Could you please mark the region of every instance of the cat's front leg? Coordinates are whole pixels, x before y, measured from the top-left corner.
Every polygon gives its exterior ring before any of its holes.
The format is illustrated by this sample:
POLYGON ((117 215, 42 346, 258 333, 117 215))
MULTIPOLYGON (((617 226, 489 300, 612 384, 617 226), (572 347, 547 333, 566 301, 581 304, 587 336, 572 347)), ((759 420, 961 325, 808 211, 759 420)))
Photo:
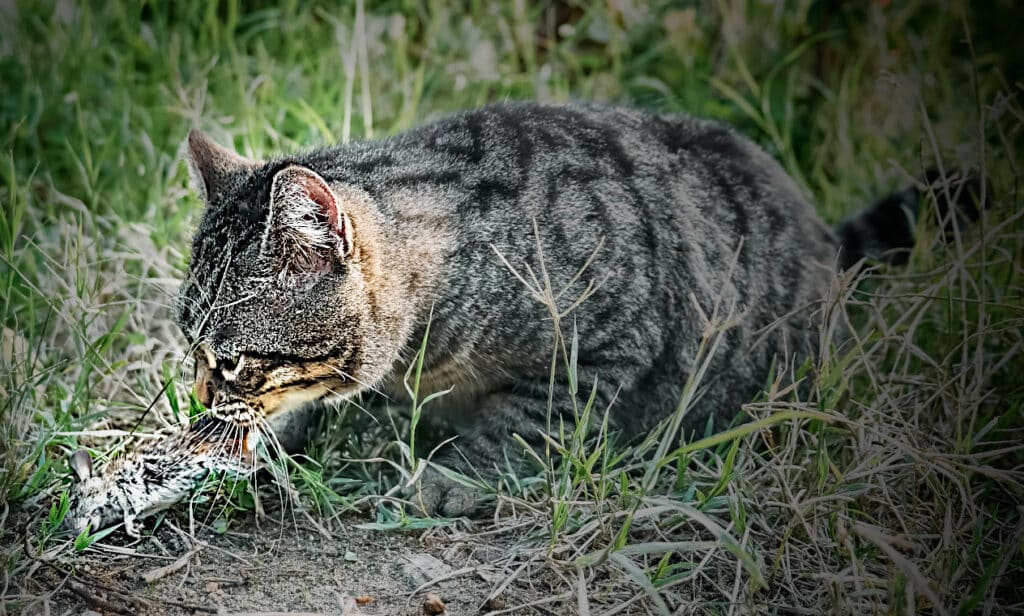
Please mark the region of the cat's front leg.
MULTIPOLYGON (((508 390, 487 395, 463 425, 457 426, 457 439, 444 446, 432 461, 473 479, 481 477, 488 481, 495 478, 508 461, 520 467, 512 470, 526 470, 527 455, 512 435, 517 434, 538 454, 544 455, 544 434, 548 429, 549 385, 547 378, 518 383, 508 390)), ((413 503, 425 513, 451 517, 471 515, 480 511, 487 502, 486 491, 456 481, 433 469, 428 469, 424 474, 412 499, 413 503)), ((571 432, 574 422, 573 399, 568 387, 556 385, 551 393, 551 431, 557 434, 559 418, 565 422, 566 430, 571 432)), ((600 386, 592 407, 599 411, 591 416, 602 415, 613 393, 609 387, 600 386)), ((578 412, 582 412, 587 399, 581 394, 577 401, 578 412)))

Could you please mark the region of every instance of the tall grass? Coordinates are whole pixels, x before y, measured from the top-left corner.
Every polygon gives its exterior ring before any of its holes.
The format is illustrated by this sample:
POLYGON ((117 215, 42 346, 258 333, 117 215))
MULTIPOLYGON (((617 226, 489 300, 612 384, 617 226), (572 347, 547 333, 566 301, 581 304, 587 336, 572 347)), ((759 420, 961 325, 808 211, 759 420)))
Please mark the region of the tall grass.
MULTIPOLYGON (((0 205, 0 301, 4 321, 0 347, 0 492, 6 583, 3 609, 16 611, 34 561, 25 550, 48 550, 46 542, 23 542, 26 523, 36 532, 67 483, 66 452, 87 445, 104 458, 186 418, 173 404, 187 398, 190 367, 169 310, 200 209, 178 157, 187 129, 198 126, 247 155, 261 156, 320 143, 392 134, 438 114, 504 98, 549 100, 600 99, 714 117, 731 122, 778 158, 832 223, 936 164, 951 174, 935 191, 958 190, 952 167, 985 177, 984 216, 975 227, 947 239, 930 208, 919 219, 919 242, 906 269, 869 268, 836 280, 817 357, 781 360, 732 428, 686 444, 678 439, 677 424, 702 375, 679 385, 684 394, 677 412, 640 443, 617 442, 574 369, 579 358, 571 308, 537 277, 519 271, 525 291, 549 304, 554 324, 552 375, 566 373, 578 401, 576 424, 553 424, 542 450, 532 451, 538 475, 507 473, 491 489, 498 499, 493 524, 517 530, 519 549, 508 555, 505 580, 492 594, 529 577, 548 580, 559 613, 731 613, 736 611, 1001 613, 1021 607, 1022 476, 1022 234, 1019 159, 1024 111, 1012 25, 1023 16, 1013 3, 924 2, 777 5, 749 0, 713 0, 689 3, 470 3, 460 12, 441 2, 396 1, 339 6, 182 0, 174 3, 28 3, 0 6, 0 205), (127 434, 152 399, 160 399, 138 433, 127 434)), ((326 434, 290 468, 301 504, 333 522, 346 504, 374 502, 378 529, 432 527, 398 503, 399 487, 426 468, 416 454, 419 425, 376 423, 353 407, 325 418, 326 434)), ((704 307, 707 328, 698 364, 713 353, 715 339, 728 324, 728 307, 704 307)), ((414 388, 413 424, 431 408, 414 388)), ((458 535, 447 525, 427 532, 458 535)))

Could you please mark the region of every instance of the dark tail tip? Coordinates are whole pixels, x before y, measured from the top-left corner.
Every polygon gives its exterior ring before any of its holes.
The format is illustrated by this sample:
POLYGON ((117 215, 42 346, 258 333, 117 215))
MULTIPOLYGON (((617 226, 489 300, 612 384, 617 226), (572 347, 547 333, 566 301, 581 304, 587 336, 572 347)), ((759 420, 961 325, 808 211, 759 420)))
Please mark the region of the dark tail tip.
POLYGON ((947 172, 943 183, 943 176, 936 168, 928 169, 922 179, 924 190, 911 186, 886 196, 841 223, 836 230, 842 243, 841 266, 845 270, 865 258, 895 265, 905 265, 915 242, 914 232, 925 200, 934 197, 935 208, 926 211, 933 213, 947 238, 952 238, 956 231, 964 229, 979 218, 982 187, 981 179, 974 175, 964 175, 957 172, 947 172))
MULTIPOLYGON (((947 173, 945 183, 940 172, 933 167, 926 171, 924 179, 926 187, 925 196, 934 195, 936 217, 947 238, 951 238, 955 229, 963 229, 978 220, 980 216, 980 207, 983 194, 981 177, 973 174, 964 175, 955 171, 947 173)), ((986 200, 985 208, 991 200, 986 200)), ((989 190, 983 192, 990 194, 989 190)))

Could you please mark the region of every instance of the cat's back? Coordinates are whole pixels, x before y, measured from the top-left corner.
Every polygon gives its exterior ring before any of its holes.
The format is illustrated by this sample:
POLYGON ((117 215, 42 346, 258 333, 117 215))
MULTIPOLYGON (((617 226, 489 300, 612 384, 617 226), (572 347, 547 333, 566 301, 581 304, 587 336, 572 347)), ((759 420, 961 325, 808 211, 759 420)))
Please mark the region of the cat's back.
POLYGON ((521 283, 544 281, 556 295, 560 312, 586 292, 588 299, 571 311, 583 356, 595 370, 639 395, 659 383, 676 384, 690 368, 704 325, 694 309, 694 301, 709 314, 720 297, 747 316, 719 347, 721 391, 747 396, 744 386, 762 373, 778 348, 809 351, 814 341, 786 317, 820 299, 830 278, 837 243, 798 188, 777 162, 749 140, 724 125, 687 116, 600 105, 545 105, 533 103, 503 103, 447 116, 387 139, 315 152, 300 161, 333 182, 355 184, 373 196, 394 236, 393 249, 404 264, 409 247, 442 246, 443 262, 429 285, 419 328, 410 334, 410 356, 419 345, 429 319, 431 347, 425 363, 440 366, 472 365, 473 381, 506 382, 514 375, 545 375, 549 369, 551 326, 546 310, 521 283), (761 335, 773 323, 783 323, 779 335, 795 339, 761 335))
POLYGON ((411 190, 440 197, 433 201, 457 236, 438 307, 478 319, 482 337, 521 339, 533 334, 521 325, 540 308, 513 280, 507 266, 525 274, 525 266, 538 268, 537 246, 543 251, 547 272, 555 289, 576 280, 564 297, 574 297, 592 277, 603 284, 578 313, 581 328, 590 324, 595 347, 625 333, 649 347, 698 322, 691 318, 691 295, 707 307, 726 286, 741 307, 752 310, 751 324, 763 325, 820 294, 835 247, 834 238, 782 167, 759 147, 724 124, 673 113, 657 113, 615 106, 503 103, 448 116, 368 148, 361 161, 383 160, 371 173, 375 189, 386 195, 411 190), (588 262, 588 276, 573 277, 588 262))
MULTIPOLYGON (((457 114, 405 134, 392 144, 395 151, 426 153, 435 178, 457 187, 452 204, 462 239, 468 245, 495 246, 513 256, 533 243, 533 221, 553 252, 563 254, 566 267, 580 267, 599 241, 610 262, 618 263, 619 272, 655 276, 657 268, 669 268, 677 276, 688 274, 700 278, 698 286, 719 282, 733 252, 741 250, 738 277, 758 276, 768 282, 802 278, 797 265, 829 262, 836 248, 835 238, 782 166, 756 144, 723 123, 676 113, 660 113, 608 105, 546 105, 534 103, 503 103, 457 114), (785 266, 786 272, 762 271, 769 263, 785 266)), ((391 186, 404 185, 400 178, 392 178, 391 186)))
MULTIPOLYGON (((603 246, 594 270, 606 269, 611 290, 646 294, 645 284, 692 289, 702 301, 719 289, 737 249, 741 253, 734 278, 746 288, 749 301, 767 299, 770 310, 788 296, 803 299, 802 285, 815 265, 830 263, 836 251, 836 237, 821 223, 812 206, 778 163, 753 142, 724 124, 679 113, 660 113, 608 105, 550 105, 528 102, 492 104, 440 118, 390 138, 313 152, 300 161, 333 181, 355 184, 373 194, 389 219, 443 227, 453 236, 452 292, 473 296, 503 284, 509 272, 495 257, 496 250, 514 266, 522 266, 536 247, 535 227, 555 281, 570 279, 599 243, 603 246)), ((820 273, 811 286, 820 286, 820 273)))
MULTIPOLYGON (((389 138, 317 150, 303 155, 298 161, 334 181, 354 183, 381 197, 386 209, 389 194, 406 190, 452 189, 459 193, 451 204, 472 217, 481 212, 497 215, 541 214, 561 189, 570 189, 575 185, 616 182, 647 200, 661 201, 667 196, 699 197, 706 192, 712 201, 742 202, 743 197, 763 189, 788 202, 787 216, 813 216, 813 210, 775 159, 727 125, 678 113, 658 113, 632 108, 599 104, 550 105, 531 102, 506 102, 446 115, 389 138)), ((713 217, 724 212, 722 208, 702 208, 702 216, 713 217)), ((739 232, 749 231, 741 224, 739 232)))
POLYGON ((692 228, 696 217, 715 225, 728 227, 747 239, 769 231, 784 236, 791 229, 806 237, 812 231, 814 243, 829 242, 814 209, 779 163, 756 144, 726 124, 681 113, 658 113, 641 109, 601 104, 550 105, 531 102, 506 102, 446 116, 367 148, 360 163, 388 162, 374 167, 374 179, 380 191, 399 190, 416 183, 455 187, 465 198, 456 200, 460 214, 470 221, 488 217, 504 218, 545 217, 558 200, 571 200, 580 205, 579 216, 591 214, 590 205, 626 196, 623 207, 606 207, 607 224, 627 222, 638 206, 653 205, 653 210, 644 211, 663 223, 692 228), (564 199, 567 194, 587 192, 586 199, 564 199))
POLYGON ((304 161, 330 179, 358 184, 376 196, 388 215, 401 219, 404 213, 392 205, 409 201, 394 196, 412 194, 428 196, 439 220, 457 233, 457 249, 466 255, 470 267, 484 267, 497 250, 514 259, 533 246, 534 222, 553 252, 563 254, 566 269, 580 266, 600 241, 606 256, 627 276, 652 267, 637 261, 686 262, 688 271, 708 284, 718 279, 743 240, 739 276, 752 275, 769 260, 788 269, 785 273, 761 272, 768 282, 800 277, 795 263, 828 262, 835 253, 835 238, 782 167, 758 146, 725 124, 677 113, 660 113, 608 105, 550 105, 528 102, 509 102, 489 105, 440 118, 393 137, 316 154, 321 160, 304 161))

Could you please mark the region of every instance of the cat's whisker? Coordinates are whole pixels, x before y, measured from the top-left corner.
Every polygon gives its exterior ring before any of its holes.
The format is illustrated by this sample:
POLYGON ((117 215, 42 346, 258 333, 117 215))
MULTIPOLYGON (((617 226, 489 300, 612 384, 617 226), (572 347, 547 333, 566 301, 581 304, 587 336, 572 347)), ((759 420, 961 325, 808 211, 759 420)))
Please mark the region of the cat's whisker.
MULTIPOLYGON (((375 415, 368 409, 357 401, 359 399, 355 396, 344 399, 344 404, 351 405, 371 419, 379 423, 375 415)), ((341 394, 329 388, 328 391, 336 394, 340 396, 341 394)))
MULTIPOLYGON (((218 470, 219 477, 213 490, 214 496, 214 503, 222 494, 223 488, 227 478, 227 474, 222 470, 218 470)), ((204 526, 208 525, 211 517, 214 513, 215 507, 211 506, 208 510, 201 523, 204 526)), ((215 520, 221 516, 226 511, 229 504, 228 499, 224 498, 220 506, 220 513, 213 519, 215 520)))
POLYGON ((262 295, 260 291, 255 291, 229 302, 224 304, 216 305, 212 310, 221 310, 233 307, 250 301, 262 295))
MULTIPOLYGON (((342 377, 347 381, 353 382, 362 387, 364 391, 369 391, 381 396, 389 401, 393 401, 387 394, 375 386, 359 379, 353 375, 339 368, 333 367, 331 368, 337 375, 342 377)), ((342 395, 332 389, 330 390, 337 395, 342 395)))
POLYGON ((181 440, 175 443, 175 459, 180 460, 184 458, 195 454, 204 444, 208 435, 212 431, 209 427, 204 425, 199 427, 197 430, 188 432, 182 436, 181 440))
POLYGON ((260 435, 266 439, 261 441, 267 445, 267 468, 270 472, 277 487, 278 501, 284 516, 290 513, 294 525, 297 525, 294 498, 286 497, 286 486, 291 486, 291 478, 288 473, 284 457, 289 455, 284 449, 274 431, 265 417, 259 416, 256 420, 257 424, 263 426, 260 435))
POLYGON ((270 425, 268 420, 261 416, 256 416, 256 423, 262 426, 261 435, 268 447, 268 451, 275 459, 287 454, 276 433, 270 425))
MULTIPOLYGON (((204 315, 195 331, 195 338, 199 338, 203 336, 210 318, 217 309, 217 299, 222 291, 231 265, 233 252, 233 240, 229 240, 225 253, 225 265, 221 271, 217 287, 208 303, 209 308, 204 315)), ((200 287, 200 290, 205 293, 205 290, 200 287)))
POLYGON ((246 469, 247 475, 250 485, 250 490, 253 496, 256 509, 257 515, 261 515, 264 513, 260 499, 260 486, 259 477, 261 468, 258 465, 258 449, 264 437, 260 422, 256 421, 250 428, 249 434, 245 436, 240 457, 241 463, 246 469), (252 445, 251 449, 247 449, 246 444, 252 445))
POLYGON ((228 442, 230 449, 223 454, 226 458, 226 462, 239 476, 247 475, 247 471, 242 465, 242 458, 244 450, 244 441, 248 436, 251 430, 248 426, 244 428, 239 426, 235 428, 231 439, 228 442))
MULTIPOLYGON (((215 443, 214 449, 210 451, 207 455, 211 469, 217 470, 220 476, 215 493, 223 498, 218 517, 223 516, 231 504, 229 496, 223 494, 223 489, 231 474, 231 481, 236 481, 243 476, 238 465, 234 453, 247 428, 230 422, 223 437, 215 443)), ((206 523, 213 511, 211 507, 203 524, 206 523)))
POLYGON ((186 433, 182 435, 184 447, 177 448, 175 460, 180 461, 187 459, 193 456, 203 447, 207 445, 209 441, 208 437, 212 435, 217 429, 217 425, 213 422, 202 421, 197 429, 189 429, 186 433))

